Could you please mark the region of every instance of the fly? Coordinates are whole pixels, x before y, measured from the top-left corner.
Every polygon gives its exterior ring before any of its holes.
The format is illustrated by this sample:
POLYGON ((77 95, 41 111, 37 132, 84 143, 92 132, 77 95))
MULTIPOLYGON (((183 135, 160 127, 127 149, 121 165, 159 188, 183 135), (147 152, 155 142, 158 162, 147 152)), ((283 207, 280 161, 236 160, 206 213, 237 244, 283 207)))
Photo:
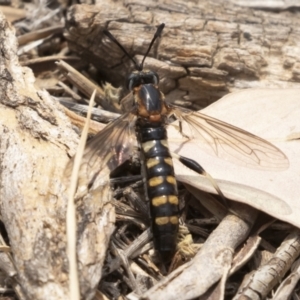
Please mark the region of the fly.
MULTIPOLYGON (((178 129, 182 138, 180 142, 192 141, 198 144, 206 144, 214 155, 227 159, 239 160, 244 165, 260 169, 283 170, 289 166, 289 162, 286 156, 276 147, 263 139, 234 126, 200 113, 177 107, 169 104, 164 100, 164 96, 158 87, 159 79, 158 74, 152 71, 143 71, 143 64, 154 42, 161 34, 165 24, 161 24, 157 30, 140 65, 132 58, 118 41, 108 31, 104 32, 106 36, 120 47, 125 54, 133 61, 136 69, 128 78, 127 86, 132 95, 133 103, 131 110, 109 124, 93 138, 87 144, 82 161, 79 180, 87 182, 89 186, 93 185, 96 177, 100 174, 102 169, 107 168, 112 172, 122 164, 131 159, 137 145, 140 150, 140 159, 142 167, 142 175, 144 179, 146 197, 150 204, 153 238, 155 248, 165 260, 169 260, 175 252, 179 218, 178 197, 177 185, 173 165, 173 158, 177 159, 184 165, 200 174, 207 176, 222 197, 222 193, 215 182, 198 163, 191 159, 171 153, 168 146, 167 127, 172 126, 178 129), (176 118, 177 122, 172 121, 176 118)), ((67 169, 72 168, 73 160, 67 165, 67 169)))

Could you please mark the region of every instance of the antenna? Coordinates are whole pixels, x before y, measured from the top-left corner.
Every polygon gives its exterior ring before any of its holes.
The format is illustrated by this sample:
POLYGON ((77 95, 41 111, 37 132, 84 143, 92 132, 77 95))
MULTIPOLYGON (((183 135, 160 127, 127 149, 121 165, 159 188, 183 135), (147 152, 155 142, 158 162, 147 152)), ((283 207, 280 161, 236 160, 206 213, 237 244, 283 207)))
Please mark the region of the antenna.
POLYGON ((104 30, 103 33, 112 41, 119 46, 119 47, 129 58, 134 64, 136 69, 139 70, 139 65, 137 63, 129 54, 125 49, 116 39, 108 30, 104 30))
POLYGON ((163 28, 164 30, 165 24, 163 23, 159 25, 155 33, 151 42, 145 55, 144 56, 142 61, 140 65, 138 65, 138 64, 134 58, 130 55, 129 54, 125 49, 117 40, 108 30, 104 30, 103 33, 112 41, 116 44, 118 45, 118 46, 134 64, 137 71, 142 71, 143 69, 143 65, 146 58, 150 51, 153 44, 158 37, 161 35, 163 28))
POLYGON ((160 37, 161 33, 164 28, 165 24, 163 23, 159 25, 157 29, 156 33, 155 33, 153 38, 143 59, 140 65, 138 70, 141 71, 143 68, 143 66, 145 59, 149 53, 153 44, 158 37, 160 37))

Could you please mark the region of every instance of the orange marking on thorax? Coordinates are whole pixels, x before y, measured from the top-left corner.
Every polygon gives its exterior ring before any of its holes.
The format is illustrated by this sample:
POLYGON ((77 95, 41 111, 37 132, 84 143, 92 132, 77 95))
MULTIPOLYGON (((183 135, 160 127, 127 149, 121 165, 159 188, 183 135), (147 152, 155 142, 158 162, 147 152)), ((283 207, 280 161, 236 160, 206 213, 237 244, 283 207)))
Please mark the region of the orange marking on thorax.
POLYGON ((149 120, 152 122, 160 122, 161 121, 161 117, 163 117, 159 114, 157 115, 151 115, 149 116, 149 120))

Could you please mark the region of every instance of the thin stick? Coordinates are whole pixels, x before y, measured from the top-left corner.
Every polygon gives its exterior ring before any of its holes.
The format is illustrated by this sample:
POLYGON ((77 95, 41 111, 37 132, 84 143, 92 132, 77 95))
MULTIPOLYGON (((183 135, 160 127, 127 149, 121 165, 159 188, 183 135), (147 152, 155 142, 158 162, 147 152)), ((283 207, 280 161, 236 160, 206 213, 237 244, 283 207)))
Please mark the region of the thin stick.
POLYGON ((75 156, 74 165, 72 172, 70 188, 69 189, 69 194, 67 212, 67 222, 66 226, 67 234, 67 250, 69 262, 69 284, 70 300, 80 300, 80 292, 79 285, 77 264, 76 245, 77 236, 76 235, 76 210, 74 202, 74 198, 77 186, 78 175, 80 167, 82 157, 87 137, 91 114, 93 106, 96 93, 95 89, 90 100, 89 107, 87 115, 87 119, 83 130, 77 152, 75 156))

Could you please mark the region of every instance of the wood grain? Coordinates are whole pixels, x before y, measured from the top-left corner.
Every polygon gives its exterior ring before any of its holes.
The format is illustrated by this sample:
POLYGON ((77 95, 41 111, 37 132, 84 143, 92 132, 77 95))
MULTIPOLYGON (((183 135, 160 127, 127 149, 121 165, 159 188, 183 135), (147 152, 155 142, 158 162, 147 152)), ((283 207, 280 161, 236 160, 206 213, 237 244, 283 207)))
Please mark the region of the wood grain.
POLYGON ((102 31, 108 28, 128 51, 138 59, 144 54, 158 24, 164 22, 166 25, 161 38, 150 53, 150 58, 146 59, 145 67, 158 72, 161 78, 160 87, 170 102, 196 109, 203 108, 228 93, 237 90, 256 87, 281 88, 300 87, 300 49, 299 30, 300 20, 298 11, 283 11, 277 12, 257 10, 232 4, 228 2, 216 1, 187 2, 183 1, 148 1, 144 3, 133 1, 97 1, 97 5, 75 5, 68 12, 66 30, 65 34, 69 42, 69 47, 83 58, 96 66, 106 80, 117 86, 124 85, 124 79, 133 69, 133 65, 117 46, 104 37, 102 31))

